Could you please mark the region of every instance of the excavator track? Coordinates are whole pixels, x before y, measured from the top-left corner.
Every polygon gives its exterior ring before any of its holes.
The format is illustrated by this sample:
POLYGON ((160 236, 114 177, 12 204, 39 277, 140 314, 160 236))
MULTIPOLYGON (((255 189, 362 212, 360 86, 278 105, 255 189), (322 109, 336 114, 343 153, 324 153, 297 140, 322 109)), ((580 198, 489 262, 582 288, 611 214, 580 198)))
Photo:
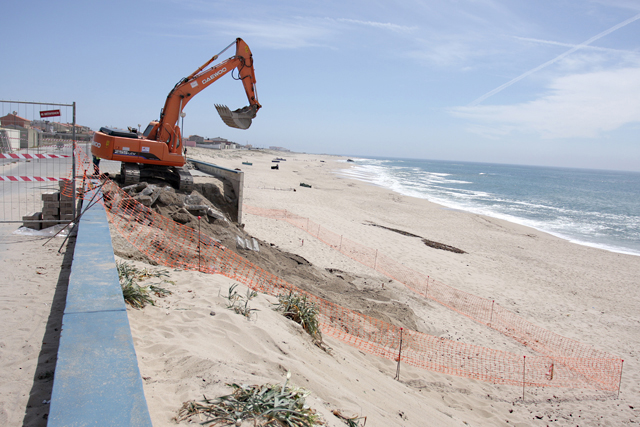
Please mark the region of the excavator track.
POLYGON ((124 187, 131 185, 136 184, 140 181, 140 177, 141 173, 139 164, 133 163, 128 163, 122 162, 121 166, 121 170, 120 177, 124 187))
POLYGON ((127 186, 139 183, 141 181, 147 181, 150 179, 160 179, 169 183, 176 189, 186 193, 191 193, 193 190, 193 177, 186 168, 160 166, 156 165, 151 165, 132 163, 127 163, 123 162, 121 166, 120 178, 123 186, 127 186))
POLYGON ((173 168, 175 172, 179 178, 178 185, 178 189, 186 193, 191 193, 194 187, 193 182, 193 178, 186 168, 173 168))

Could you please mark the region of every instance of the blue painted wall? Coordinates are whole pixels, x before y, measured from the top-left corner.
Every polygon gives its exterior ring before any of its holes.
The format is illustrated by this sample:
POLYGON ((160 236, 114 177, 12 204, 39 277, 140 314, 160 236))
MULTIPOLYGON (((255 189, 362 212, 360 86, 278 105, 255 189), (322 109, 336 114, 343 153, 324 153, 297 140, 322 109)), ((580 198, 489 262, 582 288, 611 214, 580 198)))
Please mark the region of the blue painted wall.
POLYGON ((65 308, 48 421, 48 427, 95 426, 152 426, 144 393, 124 301, 118 277, 106 213, 101 203, 97 203, 82 215, 79 225, 65 308))

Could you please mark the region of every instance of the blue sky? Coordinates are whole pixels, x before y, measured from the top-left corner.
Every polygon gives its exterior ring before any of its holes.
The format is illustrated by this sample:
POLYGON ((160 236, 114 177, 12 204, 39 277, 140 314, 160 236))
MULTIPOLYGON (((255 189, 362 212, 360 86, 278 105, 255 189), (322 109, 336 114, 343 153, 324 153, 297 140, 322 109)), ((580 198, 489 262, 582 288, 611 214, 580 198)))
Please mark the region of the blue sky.
POLYGON ((78 122, 97 130, 100 126, 133 127, 157 118, 171 87, 239 36, 248 43, 254 54, 259 99, 263 107, 248 131, 225 127, 213 107, 218 102, 235 109, 247 104, 242 85, 228 75, 199 94, 186 108, 185 133, 213 137, 218 136, 260 147, 275 145, 303 152, 369 156, 386 156, 640 171, 640 0, 571 1, 567 0, 337 1, 247 1, 167 0, 145 1, 23 1, 3 5, 3 65, 0 70, 2 100, 78 103, 78 122))

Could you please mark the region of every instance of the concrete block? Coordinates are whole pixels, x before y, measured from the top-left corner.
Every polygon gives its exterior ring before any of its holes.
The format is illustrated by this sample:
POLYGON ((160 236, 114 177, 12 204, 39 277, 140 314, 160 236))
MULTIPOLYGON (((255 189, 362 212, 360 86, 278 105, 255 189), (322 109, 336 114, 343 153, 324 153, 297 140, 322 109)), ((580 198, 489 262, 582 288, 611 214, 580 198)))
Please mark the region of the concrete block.
POLYGON ((51 207, 44 205, 42 212, 43 216, 51 217, 56 216, 60 214, 60 209, 57 207, 51 207))
POLYGON ((70 192, 72 190, 68 189, 63 192, 60 193, 60 201, 72 201, 73 203, 73 196, 70 192), (68 195, 67 192, 69 192, 70 193, 68 195))
POLYGON ((75 217, 74 216, 71 212, 70 214, 60 214, 60 220, 63 221, 68 222, 73 221, 75 217))
POLYGON ((73 209, 74 203, 74 201, 70 200, 63 200, 61 199, 59 203, 61 209, 73 209))
POLYGON ((73 196, 73 187, 70 180, 61 180, 63 181, 59 181, 60 195, 60 200, 66 200, 64 201, 72 200, 73 196))
POLYGON ((42 218, 42 213, 40 212, 34 212, 36 213, 31 213, 27 215, 23 216, 23 226, 29 228, 36 230, 40 230, 42 227, 42 223, 40 222, 42 218))
POLYGON ((26 220, 41 220, 42 218, 42 213, 40 212, 36 212, 23 216, 23 221, 26 220))
POLYGON ((72 201, 60 201, 60 214, 72 214, 73 212, 74 202, 72 201))
POLYGON ((59 215, 45 215, 43 212, 42 221, 43 219, 42 228, 48 228, 53 226, 59 224, 59 215))
POLYGON ((60 192, 58 191, 54 191, 56 192, 48 192, 42 193, 42 199, 44 202, 51 201, 59 201, 60 197, 60 192))

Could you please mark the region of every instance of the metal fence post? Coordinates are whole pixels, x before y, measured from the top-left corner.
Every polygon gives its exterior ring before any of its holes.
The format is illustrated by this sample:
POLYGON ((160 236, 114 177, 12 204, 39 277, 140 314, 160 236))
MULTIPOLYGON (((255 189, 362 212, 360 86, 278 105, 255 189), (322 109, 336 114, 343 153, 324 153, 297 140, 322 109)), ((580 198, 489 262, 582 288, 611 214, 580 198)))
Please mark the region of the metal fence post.
POLYGON ((72 133, 72 177, 71 181, 72 185, 72 190, 73 212, 73 217, 76 218, 76 163, 76 151, 77 147, 76 142, 76 103, 74 100, 73 104, 72 133))

